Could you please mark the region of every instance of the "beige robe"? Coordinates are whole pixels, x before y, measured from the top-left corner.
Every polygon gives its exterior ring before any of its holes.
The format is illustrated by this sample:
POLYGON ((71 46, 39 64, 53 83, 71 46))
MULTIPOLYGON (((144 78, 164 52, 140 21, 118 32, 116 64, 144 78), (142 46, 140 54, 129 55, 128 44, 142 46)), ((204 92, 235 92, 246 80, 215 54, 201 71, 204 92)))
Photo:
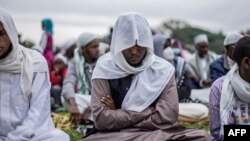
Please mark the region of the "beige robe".
POLYGON ((94 121, 96 128, 101 131, 86 138, 81 141, 85 141, 125 141, 150 141, 155 140, 159 141, 174 140, 182 140, 203 141, 210 140, 209 135, 205 131, 194 129, 186 129, 185 127, 179 126, 177 122, 178 118, 178 97, 174 77, 172 77, 169 83, 165 88, 160 96, 156 101, 156 106, 148 108, 143 111, 139 113, 120 109, 112 110, 108 110, 103 108, 100 100, 102 96, 111 95, 108 80, 98 79, 93 81, 91 104, 93 113, 94 121))

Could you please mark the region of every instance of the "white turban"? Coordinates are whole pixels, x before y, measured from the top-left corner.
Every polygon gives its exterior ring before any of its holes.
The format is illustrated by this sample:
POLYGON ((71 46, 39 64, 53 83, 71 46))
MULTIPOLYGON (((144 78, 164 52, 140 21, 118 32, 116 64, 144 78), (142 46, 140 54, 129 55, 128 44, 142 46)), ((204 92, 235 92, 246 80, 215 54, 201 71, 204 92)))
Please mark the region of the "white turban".
POLYGON ((61 59, 66 66, 68 62, 66 57, 64 56, 60 53, 56 55, 55 60, 55 61, 60 59, 60 61, 61 59))
POLYGON ((208 38, 206 34, 200 34, 196 36, 195 35, 194 42, 195 46, 196 45, 200 43, 204 43, 202 42, 208 43, 208 38))
POLYGON ((244 36, 242 35, 237 33, 233 33, 228 35, 227 35, 224 41, 224 46, 225 46, 237 43, 239 40, 240 39, 244 36))
POLYGON ((93 40, 99 38, 97 36, 91 33, 86 32, 84 33, 83 33, 78 37, 77 42, 77 47, 79 48, 85 46, 93 40))

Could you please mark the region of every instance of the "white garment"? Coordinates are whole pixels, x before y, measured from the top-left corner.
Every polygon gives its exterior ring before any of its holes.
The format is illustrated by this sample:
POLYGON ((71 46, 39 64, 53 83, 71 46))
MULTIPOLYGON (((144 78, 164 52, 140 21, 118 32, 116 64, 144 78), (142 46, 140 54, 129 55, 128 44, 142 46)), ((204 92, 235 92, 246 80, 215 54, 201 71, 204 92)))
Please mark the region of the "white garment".
POLYGON ((133 12, 129 12, 121 15, 118 19, 114 27, 111 45, 111 52, 101 57, 98 61, 93 73, 92 79, 115 79, 125 77, 131 74, 134 74, 134 78, 130 87, 123 101, 122 105, 122 109, 140 112, 147 108, 151 104, 157 99, 167 84, 174 73, 174 67, 169 63, 163 59, 155 56, 153 52, 153 40, 152 35, 149 24, 145 18, 141 14, 133 12), (129 65, 124 56, 122 51, 134 46, 137 43, 138 46, 147 48, 147 53, 140 66, 136 67, 129 65))
POLYGON ((52 129, 54 130, 50 130, 37 136, 36 136, 29 141, 68 141, 70 140, 68 135, 63 132, 62 131, 57 129, 52 129))
MULTIPOLYGON (((77 106, 78 109, 81 114, 83 114, 83 113, 87 108, 91 106, 90 104, 91 100, 91 95, 75 94, 74 95, 77 106)), ((69 111, 70 109, 69 103, 62 97, 62 103, 67 110, 69 111)), ((92 121, 93 121, 93 117, 92 113, 90 114, 88 119, 92 121)))
POLYGON ((42 35, 39 45, 40 46, 38 46, 41 51, 42 55, 43 54, 46 48, 47 42, 48 41, 47 38, 46 32, 43 32, 42 35))
POLYGON ((31 88, 31 84, 34 72, 48 72, 48 66, 46 61, 42 55, 36 51, 25 48, 18 43, 18 35, 14 22, 12 18, 9 14, 4 11, 0 9, 0 20, 3 24, 4 28, 5 29, 12 44, 12 50, 8 56, 0 61, 0 71, 7 72, 15 74, 21 74, 21 80, 19 85, 21 85, 22 91, 26 99, 30 96, 31 92, 30 93, 31 88))
POLYGON ((239 74, 239 69, 237 64, 235 64, 225 77, 222 87, 221 97, 220 102, 220 107, 221 125, 221 135, 225 134, 224 133, 224 125, 226 125, 228 124, 229 116, 232 112, 236 101, 235 95, 236 96, 242 101, 248 103, 250 103, 250 85, 248 81, 243 80, 239 74))
MULTIPOLYGON (((78 74, 77 73, 76 69, 77 67, 77 63, 75 59, 73 57, 68 63, 68 67, 67 74, 63 82, 63 85, 62 96, 66 99, 74 98, 75 94, 75 86, 77 83, 77 79, 80 78, 78 74)), ((86 74, 86 81, 88 84, 89 88, 91 88, 91 76, 93 74, 89 72, 92 70, 94 69, 92 68, 94 64, 89 64, 90 67, 85 66, 87 65, 85 62, 84 69, 85 69, 84 71, 86 74)), ((88 92, 84 94, 87 95, 91 94, 90 93, 90 89, 88 89, 88 92)))
POLYGON ((192 89, 191 92, 190 98, 193 100, 198 100, 202 102, 204 104, 209 104, 209 99, 210 89, 212 88, 205 88, 201 89, 192 89))
POLYGON ((203 119, 207 117, 208 117, 209 109, 205 105, 197 103, 179 103, 179 115, 186 117, 191 118, 198 121, 203 119))
POLYGON ((207 73, 208 75, 207 71, 205 71, 207 66, 209 66, 209 65, 206 60, 206 58, 200 58, 201 68, 203 81, 204 79, 205 81, 208 77, 207 73))
POLYGON ((102 55, 106 54, 106 50, 109 48, 109 44, 103 43, 105 42, 100 42, 99 45, 99 56, 103 56, 102 55))
MULTIPOLYGON (((9 14, 4 11, 0 9, 0 20, 3 24, 4 28, 5 29, 12 44, 12 49, 8 56, 0 61, 0 139, 4 139, 6 141, 30 141, 31 137, 36 137, 51 130, 55 130, 51 117, 50 108, 50 82, 49 77, 48 66, 46 61, 41 54, 35 51, 25 48, 18 43, 18 36, 17 31, 12 18, 9 14)), ((68 136, 63 133, 61 137, 68 136)), ((68 139, 62 139, 62 141, 68 141, 68 139)))
MULTIPOLYGON (((20 74, 15 74, 3 72, 0 72, 0 139, 3 138, 7 140, 16 141, 30 141, 31 137, 35 138, 40 135, 45 133, 50 135, 46 132, 55 130, 55 128, 51 118, 50 103, 50 81, 46 73, 38 73, 34 74, 32 86, 31 90, 32 96, 28 100, 25 100, 23 95, 21 91, 20 82, 20 74)), ((62 138, 67 136, 65 133, 61 132, 61 141, 68 141, 68 138, 62 138)), ((52 133, 51 137, 55 136, 52 133)))
POLYGON ((197 81, 204 80, 206 79, 202 77, 206 76, 209 77, 209 64, 210 64, 216 59, 217 59, 218 55, 213 52, 209 51, 208 52, 204 58, 206 58, 206 65, 202 65, 201 60, 202 59, 198 54, 198 52, 195 52, 192 56, 188 61, 188 65, 189 69, 192 74, 192 75, 196 77, 197 81), (206 75, 205 75, 202 73, 206 73, 206 75))
POLYGON ((226 55, 226 58, 230 69, 234 66, 235 62, 235 61, 230 58, 230 57, 226 55))
POLYGON ((167 48, 163 50, 163 58, 167 60, 167 61, 171 61, 174 60, 174 56, 175 58, 174 53, 172 47, 168 46, 170 47, 167 47, 167 48))

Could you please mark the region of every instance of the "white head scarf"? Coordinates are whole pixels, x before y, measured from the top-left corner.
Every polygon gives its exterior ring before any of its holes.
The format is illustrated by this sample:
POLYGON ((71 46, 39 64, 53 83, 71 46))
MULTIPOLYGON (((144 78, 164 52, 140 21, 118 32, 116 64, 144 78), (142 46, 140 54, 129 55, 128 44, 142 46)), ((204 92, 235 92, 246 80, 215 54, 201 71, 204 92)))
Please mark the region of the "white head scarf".
POLYGON ((5 72, 19 74, 21 74, 20 81, 20 85, 25 98, 26 100, 31 95, 31 91, 33 75, 34 72, 48 72, 48 66, 46 61, 42 55, 36 51, 29 49, 25 48, 18 43, 18 34, 15 25, 11 16, 6 12, 1 9, 0 10, 0 20, 3 24, 4 28, 6 31, 11 41, 12 45, 12 50, 7 57, 1 60, 0 61, 0 71, 5 72))
POLYGON ((140 112, 147 108, 151 104, 157 99, 173 75, 174 71, 174 67, 169 63, 163 59, 155 56, 153 52, 153 40, 151 31, 149 25, 147 21, 141 14, 133 12, 129 12, 121 15, 118 19, 114 27, 111 45, 111 52, 101 57, 98 61, 93 73, 92 79, 116 79, 125 77, 131 74, 135 74, 131 85, 123 101, 122 105, 122 109, 140 112), (136 67, 129 65, 124 56, 122 51, 134 46, 137 43, 138 46, 147 48, 147 53, 140 66, 136 67))
POLYGON ((200 34, 194 37, 194 44, 197 45, 198 43, 202 43, 203 42, 208 43, 208 38, 206 34, 200 34))

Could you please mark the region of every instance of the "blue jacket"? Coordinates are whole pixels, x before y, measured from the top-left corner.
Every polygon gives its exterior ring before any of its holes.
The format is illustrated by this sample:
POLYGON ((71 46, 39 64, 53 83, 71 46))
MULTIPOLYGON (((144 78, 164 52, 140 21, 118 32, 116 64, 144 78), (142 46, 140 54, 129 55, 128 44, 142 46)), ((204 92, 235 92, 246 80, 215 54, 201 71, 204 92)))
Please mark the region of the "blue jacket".
POLYGON ((214 61, 210 64, 210 75, 213 82, 217 79, 225 75, 226 75, 229 70, 229 66, 228 68, 226 63, 225 56, 225 55, 222 55, 222 56, 214 61))

